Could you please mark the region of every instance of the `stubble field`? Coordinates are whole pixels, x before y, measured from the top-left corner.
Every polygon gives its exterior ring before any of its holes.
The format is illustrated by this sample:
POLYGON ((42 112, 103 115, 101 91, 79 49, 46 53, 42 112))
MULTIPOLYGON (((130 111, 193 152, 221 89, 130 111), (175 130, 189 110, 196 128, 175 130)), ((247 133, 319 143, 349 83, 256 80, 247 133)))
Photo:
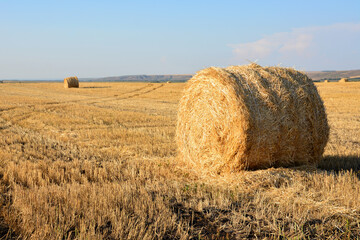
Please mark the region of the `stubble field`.
POLYGON ((325 104, 331 129, 330 139, 319 167, 275 168, 237 173, 224 176, 198 176, 191 169, 187 169, 176 156, 175 130, 177 106, 184 83, 80 83, 80 89, 64 89, 62 83, 2 83, 0 90, 0 239, 232 239, 257 238, 278 239, 282 238, 303 239, 325 238, 334 239, 360 239, 360 83, 316 83, 325 104))

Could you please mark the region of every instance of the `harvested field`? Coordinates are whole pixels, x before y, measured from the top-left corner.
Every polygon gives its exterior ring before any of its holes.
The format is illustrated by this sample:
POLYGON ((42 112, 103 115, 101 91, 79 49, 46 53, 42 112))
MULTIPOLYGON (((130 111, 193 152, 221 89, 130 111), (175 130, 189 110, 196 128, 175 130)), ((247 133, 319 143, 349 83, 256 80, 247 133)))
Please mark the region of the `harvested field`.
POLYGON ((326 108, 330 127, 330 137, 322 160, 317 169, 309 167, 277 168, 225 174, 217 177, 199 176, 178 163, 175 136, 177 108, 184 87, 182 83, 161 84, 155 83, 82 83, 81 88, 64 89, 63 83, 5 83, 0 86, 0 188, 1 193, 0 226, 0 239, 230 239, 284 238, 301 239, 360 239, 360 83, 315 83, 326 108))

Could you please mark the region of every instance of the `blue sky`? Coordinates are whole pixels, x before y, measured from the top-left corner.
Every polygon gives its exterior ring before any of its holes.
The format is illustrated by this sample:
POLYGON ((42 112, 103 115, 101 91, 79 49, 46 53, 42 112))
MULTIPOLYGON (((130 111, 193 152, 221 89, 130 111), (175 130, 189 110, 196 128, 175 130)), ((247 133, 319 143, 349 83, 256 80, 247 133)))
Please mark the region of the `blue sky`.
POLYGON ((262 65, 273 65, 290 66, 302 70, 335 70, 360 69, 360 1, 356 0, 330 1, 315 0, 309 1, 195 1, 175 1, 171 0, 163 1, 75 1, 38 1, 0 0, 0 79, 60 79, 70 75, 76 75, 80 77, 100 77, 133 74, 191 74, 205 67, 246 64, 250 61, 255 61, 262 65))

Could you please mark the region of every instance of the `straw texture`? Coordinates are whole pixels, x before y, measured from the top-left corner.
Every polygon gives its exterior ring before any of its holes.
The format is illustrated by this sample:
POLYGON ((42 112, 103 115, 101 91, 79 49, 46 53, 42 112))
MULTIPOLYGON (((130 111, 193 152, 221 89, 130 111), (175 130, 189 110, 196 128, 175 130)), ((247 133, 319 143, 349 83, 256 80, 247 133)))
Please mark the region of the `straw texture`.
POLYGON ((328 139, 329 131, 324 105, 312 81, 304 74, 291 68, 271 67, 262 67, 254 63, 246 66, 231 66, 227 68, 212 67, 199 71, 187 84, 179 104, 176 138, 180 157, 194 169, 212 173, 233 172, 245 169, 256 169, 274 166, 291 166, 317 163, 321 157, 328 139))
POLYGON ((69 77, 64 79, 64 87, 67 88, 78 88, 79 86, 79 82, 78 77, 74 76, 76 77, 69 77))

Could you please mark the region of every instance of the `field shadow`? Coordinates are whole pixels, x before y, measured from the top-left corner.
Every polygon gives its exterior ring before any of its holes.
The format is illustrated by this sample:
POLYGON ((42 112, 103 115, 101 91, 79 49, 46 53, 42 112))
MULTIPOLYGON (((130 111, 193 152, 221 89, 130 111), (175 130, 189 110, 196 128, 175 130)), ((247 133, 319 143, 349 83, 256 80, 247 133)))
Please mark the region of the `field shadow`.
POLYGON ((89 87, 80 87, 83 88, 89 89, 90 87, 90 89, 97 88, 111 88, 111 86, 98 86, 94 87, 96 86, 93 86, 89 87))
POLYGON ((338 172, 346 170, 350 171, 351 170, 354 172, 358 173, 358 174, 360 178, 360 157, 358 156, 327 156, 322 159, 322 161, 318 164, 318 168, 324 170, 338 172))
MULTIPOLYGON (((235 239, 236 237, 233 230, 225 224, 231 222, 231 210, 230 205, 228 208, 206 207, 201 211, 195 209, 190 207, 187 207, 182 203, 174 199, 170 199, 170 205, 173 212, 176 216, 176 220, 179 224, 182 221, 189 223, 189 231, 190 239, 235 239), (217 238, 213 238, 214 235, 217 238)), ((173 237, 177 233, 173 232, 166 232, 164 239, 174 239, 173 237)))

